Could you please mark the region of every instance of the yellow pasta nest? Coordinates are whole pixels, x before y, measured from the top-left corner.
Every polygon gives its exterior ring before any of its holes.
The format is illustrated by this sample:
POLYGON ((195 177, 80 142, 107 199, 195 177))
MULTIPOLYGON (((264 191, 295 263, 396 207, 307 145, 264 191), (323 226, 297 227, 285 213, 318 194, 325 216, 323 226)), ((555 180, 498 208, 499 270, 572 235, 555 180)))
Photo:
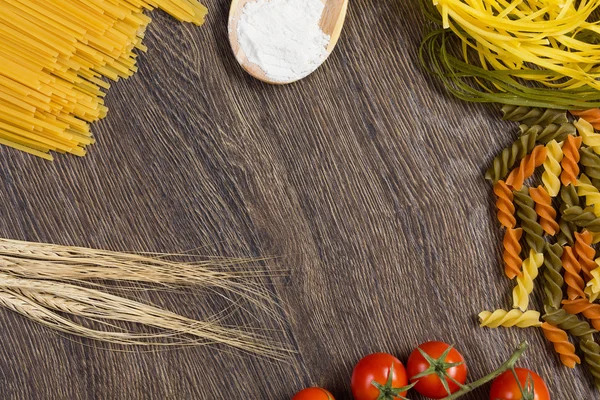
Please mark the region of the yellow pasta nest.
POLYGON ((471 0, 433 0, 441 15, 444 28, 449 28, 463 40, 463 48, 465 59, 469 47, 476 50, 481 64, 485 69, 523 71, 522 78, 538 81, 550 87, 577 89, 587 85, 593 88, 600 89, 600 83, 597 79, 600 72, 600 47, 590 43, 589 36, 598 33, 599 21, 587 18, 600 4, 600 0, 583 0, 576 2, 571 0, 509 1, 471 0))
POLYGON ((133 0, 21 0, 3 2, 0 11, 0 143, 51 160, 50 150, 84 156, 86 146, 94 142, 88 124, 105 116, 107 112, 103 99, 110 85, 103 79, 117 80, 131 76, 137 70, 135 50, 146 51, 142 41, 146 27, 151 19, 143 14, 143 10, 159 7, 178 19, 200 25, 204 20, 207 9, 195 0, 155 0, 151 1, 133 0))

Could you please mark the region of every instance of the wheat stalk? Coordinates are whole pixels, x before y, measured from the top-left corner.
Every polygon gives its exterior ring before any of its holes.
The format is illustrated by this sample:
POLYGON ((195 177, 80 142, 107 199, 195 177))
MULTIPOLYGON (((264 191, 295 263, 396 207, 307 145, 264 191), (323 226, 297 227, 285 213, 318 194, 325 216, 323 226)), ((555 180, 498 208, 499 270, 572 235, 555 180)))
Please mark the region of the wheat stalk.
POLYGON ((219 289, 248 300, 274 316, 278 316, 273 298, 269 291, 252 279, 268 276, 268 270, 254 266, 249 260, 229 260, 221 259, 197 262, 177 262, 164 255, 146 255, 0 239, 0 305, 54 329, 92 339, 125 345, 159 345, 174 346, 220 344, 246 352, 276 359, 285 359, 291 352, 285 347, 268 341, 265 337, 255 333, 221 325, 218 318, 199 321, 131 299, 106 292, 106 281, 151 284, 163 288, 194 286, 219 289), (99 323, 109 329, 104 330, 94 329, 75 322, 62 314, 71 315, 99 323), (138 333, 117 323, 139 324, 151 329, 150 333, 138 333), (231 267, 248 264, 246 269, 231 267))
POLYGON ((190 286, 205 287, 211 290, 220 289, 233 295, 243 298, 276 318, 280 315, 273 310, 278 307, 271 294, 262 286, 251 279, 277 275, 283 271, 270 271, 255 265, 261 259, 212 259, 207 261, 181 262, 170 260, 166 254, 156 254, 152 257, 144 254, 115 252, 104 250, 0 239, 0 271, 9 272, 18 276, 35 279, 46 279, 75 282, 106 281, 131 282, 158 285, 166 288, 190 286), (230 267, 237 267, 232 272, 230 267))

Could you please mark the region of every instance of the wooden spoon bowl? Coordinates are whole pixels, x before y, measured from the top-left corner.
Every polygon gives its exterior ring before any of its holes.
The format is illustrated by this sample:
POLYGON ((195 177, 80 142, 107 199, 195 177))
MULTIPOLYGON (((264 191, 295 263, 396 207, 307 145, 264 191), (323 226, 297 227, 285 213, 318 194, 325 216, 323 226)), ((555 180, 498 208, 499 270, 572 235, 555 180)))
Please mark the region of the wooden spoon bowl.
MULTIPOLYGON (((238 23, 245 5, 256 0, 232 0, 230 9, 228 26, 230 45, 237 60, 245 71, 254 77, 264 82, 272 84, 285 84, 294 82, 294 80, 282 82, 280 81, 274 81, 267 77, 263 70, 255 64, 249 61, 240 46, 237 33, 238 23)), ((348 4, 348 0, 322 0, 325 6, 319 24, 320 28, 325 34, 330 36, 330 41, 327 47, 327 55, 331 54, 337 43, 340 36, 347 12, 348 4)))

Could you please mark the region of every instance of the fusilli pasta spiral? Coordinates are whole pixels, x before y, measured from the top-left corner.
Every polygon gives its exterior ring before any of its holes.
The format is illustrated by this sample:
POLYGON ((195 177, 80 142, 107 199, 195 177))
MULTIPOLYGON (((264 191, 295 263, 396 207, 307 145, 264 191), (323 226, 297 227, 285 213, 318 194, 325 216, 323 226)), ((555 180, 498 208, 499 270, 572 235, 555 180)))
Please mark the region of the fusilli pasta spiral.
MULTIPOLYGON (((533 175, 536 168, 542 165, 546 158, 547 154, 547 149, 542 145, 534 147, 531 153, 525 156, 521 161, 520 165, 510 173, 506 180, 506 184, 512 187, 516 190, 520 190, 522 187, 526 179, 533 175)), ((563 168, 562 176, 564 172, 565 165, 561 164, 563 168)), ((564 163, 564 156, 563 161, 564 163)))
POLYGON ((600 346, 594 341, 593 337, 591 338, 585 337, 580 342, 580 348, 584 355, 584 360, 594 378, 595 385, 598 390, 600 390, 600 346))
POLYGON ((509 171, 515 164, 517 162, 523 159, 535 146, 537 136, 537 132, 532 132, 521 136, 510 146, 504 149, 499 155, 494 158, 492 165, 485 174, 486 179, 491 180, 495 183, 499 180, 504 178, 508 175, 509 171))
POLYGON ((564 309, 570 314, 576 315, 581 314, 588 319, 593 327, 598 330, 600 327, 600 305, 596 304, 590 303, 588 299, 584 298, 580 298, 573 300, 563 300, 562 304, 564 309))
POLYGON ((575 352, 575 347, 568 339, 567 333, 563 330, 545 321, 541 326, 543 333, 547 340, 552 343, 555 351, 559 356, 562 364, 570 368, 574 368, 576 364, 580 364, 582 362, 575 352))
POLYGON ((576 133, 576 129, 574 125, 568 122, 560 125, 551 124, 545 127, 538 135, 537 141, 541 143, 547 143, 552 140, 556 140, 557 142, 561 142, 565 140, 568 135, 572 135, 576 133))
POLYGON ((570 246, 565 246, 563 254, 561 258, 565 272, 564 276, 564 280, 567 286, 567 297, 570 299, 576 299, 581 297, 585 297, 584 291, 585 284, 583 278, 580 276, 581 266, 577 260, 570 246))
POLYGON ((568 313, 563 309, 555 309, 551 308, 546 308, 546 312, 542 318, 547 322, 568 332, 572 335, 581 338, 593 338, 593 334, 598 332, 591 327, 587 322, 579 320, 577 316, 568 313))
POLYGON ((600 156, 596 154, 593 150, 587 147, 580 147, 580 163, 583 167, 585 174, 590 178, 591 182, 596 188, 600 188, 600 156))
POLYGON ((566 186, 571 183, 575 183, 579 174, 579 168, 578 163, 580 159, 579 148, 581 146, 582 138, 569 135, 565 141, 562 148, 563 152, 563 158, 561 162, 561 166, 563 170, 560 177, 562 183, 566 186))
POLYGON ((574 251, 582 268, 582 270, 585 280, 588 281, 593 278, 591 271, 598 267, 598 266, 594 260, 596 253, 595 249, 591 246, 593 238, 591 233, 585 229, 582 233, 576 232, 575 235, 575 242, 574 251))
POLYGON ((531 250, 532 249, 537 253, 542 253, 545 247, 546 243, 542 236, 543 234, 543 228, 537 221, 537 214, 534 208, 535 203, 531 197, 527 194, 526 189, 522 191, 513 191, 514 201, 517 207, 517 215, 521 222, 521 226, 525 234, 525 240, 531 250))
MULTIPOLYGON (((574 238, 573 233, 577 230, 577 226, 574 223, 566 221, 562 215, 558 221, 560 230, 557 236, 557 242, 563 245, 567 244, 572 245, 574 244, 574 238)), ((562 201, 560 208, 561 214, 567 208, 579 205, 579 198, 575 186, 572 184, 561 187, 560 193, 560 197, 562 201)))
POLYGON ((561 257, 563 253, 563 247, 559 244, 547 244, 544 256, 544 262, 545 268, 543 273, 544 281, 544 288, 545 296, 544 303, 547 307, 551 307, 556 309, 560 308, 563 297, 563 290, 564 280, 562 274, 562 264, 561 257))
POLYGON ((538 125, 545 126, 553 123, 556 124, 561 124, 568 121, 565 111, 552 109, 547 109, 533 108, 521 106, 506 105, 502 107, 503 119, 516 122, 520 122, 529 125, 538 125))
POLYGON ((584 228, 594 233, 600 232, 600 218, 596 217, 592 210, 587 208, 583 209, 578 206, 573 206, 575 207, 570 207, 564 210, 562 216, 563 219, 568 222, 572 222, 576 225, 580 227, 584 228))
POLYGON ((508 311, 500 309, 493 312, 487 311, 483 311, 479 314, 480 326, 483 327, 496 328, 501 326, 504 327, 511 327, 515 326, 520 328, 535 327, 539 327, 542 323, 540 320, 540 312, 531 310, 525 312, 515 309, 508 311))
POLYGON ((589 147, 593 149, 594 152, 599 153, 600 151, 600 134, 594 132, 594 128, 589 122, 582 118, 580 118, 575 124, 578 132, 581 137, 584 144, 589 147))
POLYGON ((570 112, 573 116, 577 116, 584 119, 592 125, 596 129, 600 129, 600 108, 592 108, 594 109, 582 110, 575 110, 570 112))
POLYGON ((532 249, 530 252, 529 257, 523 261, 522 268, 522 274, 516 278, 517 283, 513 291, 513 307, 518 308, 522 311, 527 310, 529 303, 529 296, 533 290, 535 278, 538 276, 538 269, 542 266, 544 259, 544 255, 541 253, 537 253, 532 249))
POLYGON ((557 213, 552 204, 552 200, 549 194, 541 185, 536 188, 530 188, 529 191, 530 197, 535 201, 535 210, 540 218, 539 224, 540 224, 545 232, 552 236, 559 230, 559 226, 556 220, 557 213))
POLYGON ((592 277, 588 282, 584 291, 587 296, 591 302, 596 301, 600 294, 600 258, 595 261, 598 266, 590 272, 592 277))
POLYGON ((560 163, 563 157, 562 147, 556 140, 552 140, 546 145, 547 151, 547 157, 543 164, 544 168, 544 171, 542 175, 542 181, 545 188, 551 197, 556 197, 559 193, 561 185, 560 176, 562 169, 560 163))
POLYGON ((523 261, 520 256, 521 252, 521 246, 519 242, 522 236, 523 229, 519 228, 508 228, 505 234, 503 242, 503 253, 504 267, 505 274, 509 279, 513 279, 517 276, 521 276, 521 266, 523 261))
POLYGON ((585 197, 586 203, 587 206, 591 206, 594 208, 594 212, 596 216, 600 217, 600 193, 597 188, 593 185, 589 179, 585 174, 581 174, 580 178, 576 182, 577 192, 580 197, 585 197))
POLYGON ((508 187, 504 181, 500 180, 494 185, 493 190, 497 197, 496 205, 497 209, 497 217, 502 226, 509 228, 514 228, 516 221, 514 214, 515 212, 515 207, 513 203, 513 195, 512 190, 508 187))

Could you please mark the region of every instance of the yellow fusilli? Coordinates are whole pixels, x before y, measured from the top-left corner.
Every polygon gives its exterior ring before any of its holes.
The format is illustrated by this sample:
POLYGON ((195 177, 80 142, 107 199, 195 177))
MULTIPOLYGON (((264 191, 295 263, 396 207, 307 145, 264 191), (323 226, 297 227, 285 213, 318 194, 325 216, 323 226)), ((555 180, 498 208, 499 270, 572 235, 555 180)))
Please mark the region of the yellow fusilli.
POLYGON ((559 144, 556 140, 552 140, 546 145, 547 151, 547 157, 543 164, 544 170, 541 178, 545 188, 551 197, 556 197, 561 189, 560 175, 562 171, 561 162, 563 157, 562 146, 562 142, 559 144))
POLYGON ((588 122, 581 117, 575 124, 579 134, 582 138, 585 145, 592 148, 596 154, 600 154, 600 134, 595 133, 593 126, 588 122))
POLYGON ((541 326, 540 315, 539 311, 530 310, 525 312, 515 309, 508 311, 500 309, 493 312, 487 311, 483 311, 479 314, 480 326, 483 327, 496 328, 501 326, 504 327, 511 327, 515 326, 520 328, 535 327, 541 326))
POLYGON ((585 289, 585 293, 591 302, 594 302, 600 295, 600 258, 595 259, 595 263, 599 266, 591 271, 592 278, 588 282, 585 289))
POLYGON ((597 188, 593 185, 591 181, 585 174, 581 174, 579 178, 576 183, 577 191, 578 196, 582 197, 585 196, 587 206, 593 206, 595 215, 600 217, 600 193, 597 188))
POLYGON ((538 269, 543 265, 544 257, 542 253, 537 253, 533 250, 530 250, 530 254, 528 258, 523 261, 522 268, 522 275, 516 278, 517 284, 513 291, 513 307, 525 312, 529 304, 529 296, 533 290, 534 285, 533 281, 538 275, 538 269))

